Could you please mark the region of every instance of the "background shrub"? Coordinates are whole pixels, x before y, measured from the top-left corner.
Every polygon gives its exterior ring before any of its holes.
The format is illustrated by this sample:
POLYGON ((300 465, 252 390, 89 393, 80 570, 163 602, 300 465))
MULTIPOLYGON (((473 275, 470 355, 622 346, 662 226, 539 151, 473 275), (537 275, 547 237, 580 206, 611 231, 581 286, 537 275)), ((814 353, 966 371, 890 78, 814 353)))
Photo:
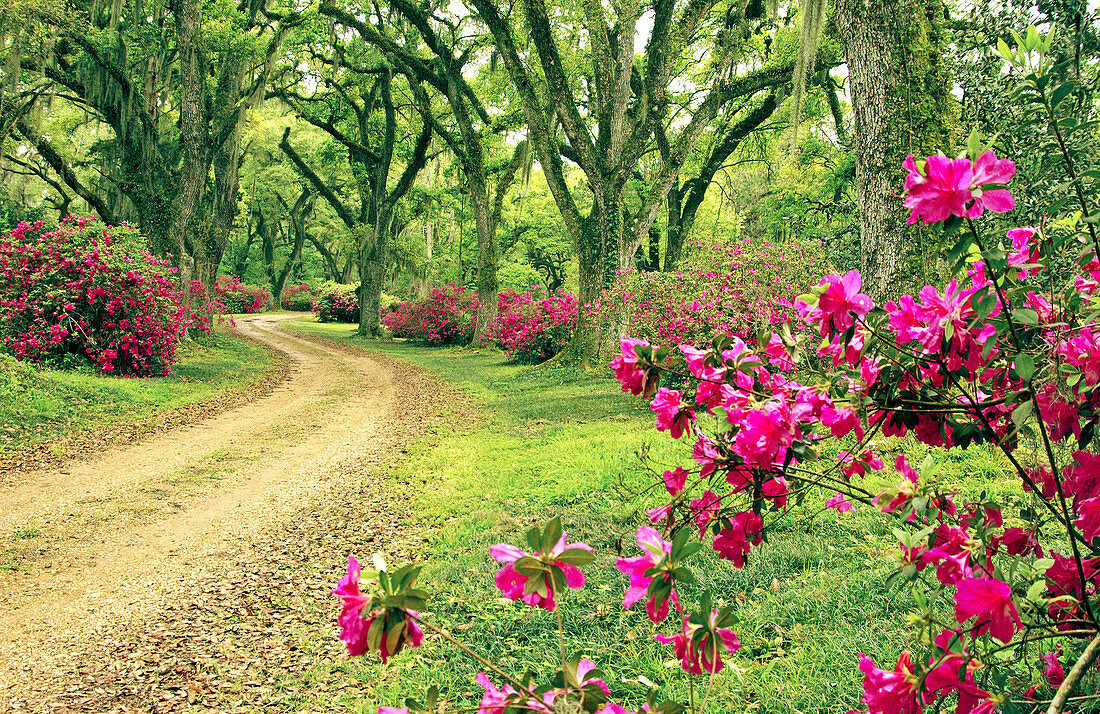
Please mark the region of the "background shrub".
POLYGON ((360 319, 360 309, 358 295, 359 287, 334 284, 323 292, 314 305, 313 310, 320 322, 358 323, 360 319))
POLYGON ((306 284, 290 285, 284 288, 281 303, 282 309, 291 311, 308 312, 312 310, 317 300, 318 294, 312 287, 306 284))
POLYGON ((249 314, 263 312, 273 309, 274 299, 270 291, 263 287, 242 283, 237 276, 233 275, 216 277, 215 284, 216 297, 225 305, 225 312, 235 314, 249 314))
POLYGON ((64 368, 91 362, 100 372, 134 376, 166 375, 175 359, 176 343, 195 317, 182 304, 169 276, 175 269, 145 251, 145 239, 128 226, 105 227, 95 217, 67 218, 53 231, 42 232, 43 223, 21 224, 0 238, 0 343, 17 358, 64 368))
POLYGON ((808 290, 827 269, 820 242, 792 240, 782 243, 766 241, 755 242, 747 238, 727 242, 703 238, 690 243, 680 271, 675 273, 629 271, 621 273, 595 306, 587 306, 587 318, 600 329, 608 329, 621 321, 630 337, 642 338, 656 345, 705 344, 717 335, 736 336, 750 341, 759 331, 793 323, 793 299, 808 290))
POLYGON ((510 290, 500 292, 498 299, 499 314, 497 318, 487 331, 487 336, 494 341, 517 362, 538 363, 547 360, 560 352, 568 341, 578 314, 576 297, 566 293, 540 298, 533 292, 520 293, 510 290))
POLYGON ((381 317, 383 323, 395 338, 405 338, 430 345, 453 344, 466 344, 472 339, 475 329, 478 300, 476 294, 452 283, 440 288, 433 288, 428 297, 421 301, 411 301, 401 304, 391 311, 385 312, 381 317))

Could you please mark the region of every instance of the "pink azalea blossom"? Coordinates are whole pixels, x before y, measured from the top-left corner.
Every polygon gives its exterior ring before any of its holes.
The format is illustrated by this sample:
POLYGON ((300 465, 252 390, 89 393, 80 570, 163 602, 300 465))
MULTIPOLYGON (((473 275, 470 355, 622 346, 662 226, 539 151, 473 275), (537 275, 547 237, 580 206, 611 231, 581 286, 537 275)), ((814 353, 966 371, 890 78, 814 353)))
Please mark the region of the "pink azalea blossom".
POLYGON ((856 510, 855 508, 849 500, 843 494, 838 492, 838 493, 826 501, 826 507, 836 509, 838 513, 843 513, 856 510))
MULTIPOLYGON (((740 647, 740 643, 734 632, 727 628, 714 628, 718 635, 718 640, 714 639, 709 633, 702 638, 701 642, 694 642, 694 636, 701 626, 689 623, 689 618, 684 616, 682 630, 671 637, 659 634, 655 638, 657 642, 674 645, 676 658, 680 660, 682 669, 690 674, 717 673, 723 669, 722 653, 734 654, 740 647)), ((714 627, 718 613, 716 609, 711 615, 711 626, 714 627)))
POLYGON ((731 528, 723 529, 714 539, 712 545, 719 556, 732 562, 735 567, 740 568, 744 567, 751 546, 758 545, 762 542, 762 536, 763 524, 761 518, 754 511, 743 511, 735 514, 731 519, 731 528))
POLYGON ((1022 624, 1011 596, 1011 590, 1007 584, 999 580, 972 578, 958 582, 955 598, 955 611, 957 620, 961 624, 972 618, 977 617, 975 636, 988 632, 1001 643, 1010 641, 1015 630, 1021 628, 1022 624))
POLYGON ((871 659, 861 653, 859 669, 864 675, 863 685, 864 691, 863 701, 868 707, 869 714, 920 714, 923 710, 919 695, 918 681, 910 653, 906 649, 901 654, 893 670, 884 670, 877 667, 871 659))
POLYGON ((1007 184, 1016 173, 1016 166, 1010 159, 997 159, 994 152, 990 150, 980 155, 974 165, 972 183, 974 190, 975 201, 968 215, 972 218, 978 217, 986 210, 997 213, 1005 213, 1013 210, 1015 206, 1014 199, 1007 189, 982 189, 981 187, 990 184, 1007 184))
POLYGON ((651 409, 656 415, 656 426, 659 431, 669 431, 672 437, 678 439, 690 429, 690 425, 695 422, 695 414, 693 410, 685 408, 681 400, 682 392, 662 387, 657 390, 657 394, 651 403, 651 409))
POLYGON ((774 465, 780 446, 789 446, 793 443, 795 427, 789 407, 780 400, 773 399, 756 409, 751 410, 741 422, 741 429, 734 441, 734 450, 748 465, 762 468, 769 468, 774 465))
POLYGON ((555 546, 547 553, 537 553, 530 555, 519 549, 508 544, 498 544, 490 547, 490 553, 497 561, 505 563, 496 576, 495 583, 506 597, 513 600, 520 600, 532 607, 538 607, 553 611, 556 605, 555 598, 554 580, 547 570, 537 577, 541 579, 532 586, 528 584, 529 576, 517 571, 514 566, 515 562, 523 558, 533 558, 547 568, 557 568, 564 574, 566 585, 573 589, 581 589, 585 583, 585 576, 577 566, 560 560, 556 557, 572 549, 580 549, 592 553, 592 548, 584 543, 567 544, 564 532, 555 546))
MULTIPOLYGON (((648 589, 654 577, 645 575, 647 571, 656 567, 671 550, 671 543, 664 540, 656 530, 644 525, 637 530, 636 541, 643 555, 630 558, 617 558, 616 567, 631 578, 623 600, 623 607, 628 609, 639 601, 646 598, 646 612, 651 621, 658 623, 666 619, 669 608, 669 600, 665 600, 658 606, 654 597, 648 595, 648 589)), ((672 591, 670 599, 679 608, 676 592, 672 591)), ((668 573, 656 576, 669 579, 668 573)))
POLYGON ((359 586, 361 573, 360 564, 354 556, 350 556, 346 575, 339 581, 337 587, 330 592, 344 601, 338 620, 341 630, 340 638, 344 641, 351 656, 360 656, 367 652, 366 636, 367 632, 366 621, 361 614, 371 606, 372 598, 369 594, 360 593, 359 586))
POLYGON ((1057 689, 1063 682, 1065 678, 1065 672, 1059 660, 1060 648, 1059 650, 1048 652, 1043 655, 1044 665, 1043 670, 1044 676, 1052 689, 1057 689))
POLYGON ((668 493, 673 496, 679 495, 684 489, 689 472, 682 467, 678 466, 673 470, 666 470, 663 474, 663 480, 668 493))
POLYGON ((707 489, 700 498, 692 500, 690 508, 696 526, 702 534, 712 519, 718 512, 720 504, 720 498, 713 492, 707 489))
POLYGON ((634 348, 638 346, 645 346, 649 344, 644 340, 628 338, 621 341, 621 353, 612 360, 610 365, 622 387, 622 392, 629 392, 637 396, 643 393, 646 379, 645 370, 638 366, 638 356, 634 348))
POLYGON ((902 164, 909 173, 906 178, 904 205, 912 211, 907 221, 910 225, 916 223, 919 218, 929 224, 943 221, 950 216, 976 218, 986 210, 1003 213, 1014 209, 1014 200, 1006 189, 982 189, 985 185, 1007 183, 1015 173, 1015 165, 1008 159, 997 159, 992 151, 987 151, 974 163, 965 157, 952 160, 942 155, 928 156, 923 167, 918 166, 913 156, 909 155, 902 164))

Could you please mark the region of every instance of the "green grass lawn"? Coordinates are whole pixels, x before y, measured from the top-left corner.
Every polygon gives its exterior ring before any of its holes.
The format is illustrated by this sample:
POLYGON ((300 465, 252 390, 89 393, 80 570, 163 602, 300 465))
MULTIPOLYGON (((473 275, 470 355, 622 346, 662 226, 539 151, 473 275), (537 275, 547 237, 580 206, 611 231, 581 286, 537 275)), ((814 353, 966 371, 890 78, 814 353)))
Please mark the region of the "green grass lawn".
MULTIPOLYGON (((393 476, 421 485, 408 504, 427 537, 422 587, 432 593, 429 616, 516 674, 530 667, 549 673, 559 661, 555 616, 501 599, 492 579, 498 567, 488 554, 489 545, 503 541, 523 546, 524 530, 558 514, 571 538, 589 543, 599 556, 587 569, 588 585, 561 598, 567 649, 591 657, 604 672, 615 701, 637 707, 647 692, 639 674, 660 687, 666 696, 687 698, 687 679, 673 659, 672 648, 652 641, 656 630, 639 606, 628 612, 619 606, 627 578, 614 568, 616 554, 638 555, 633 539, 642 508, 655 506, 661 495, 633 496, 653 480, 643 469, 637 452, 646 447, 657 469, 690 461, 690 449, 653 430, 653 419, 644 401, 624 394, 609 376, 581 374, 554 366, 528 368, 509 365, 499 351, 417 347, 405 343, 360 340, 348 326, 300 322, 294 328, 391 354, 431 370, 475 395, 485 411, 482 419, 454 425, 411 453, 393 476)), ((862 651, 889 666, 905 643, 898 626, 910 607, 907 593, 888 593, 884 580, 894 569, 895 540, 885 519, 865 511, 840 516, 828 510, 812 518, 783 520, 741 571, 706 551, 694 561, 704 587, 736 608, 741 649, 717 678, 711 696, 715 711, 844 712, 858 706, 862 690, 856 655, 862 651)), ((445 642, 429 641, 421 648, 400 654, 384 667, 374 657, 331 665, 348 669, 366 685, 367 699, 343 703, 353 710, 372 711, 379 705, 396 705, 407 696, 421 698, 429 685, 438 684, 453 706, 475 706, 481 690, 472 681, 480 667, 445 642)), ((945 464, 946 480, 974 491, 983 488, 1009 497, 1019 490, 1000 478, 999 463, 986 450, 952 453, 945 464)), ((687 599, 696 606, 697 589, 687 599)))
POLYGON ((101 375, 89 369, 67 371, 39 370, 0 353, 0 459, 6 453, 44 443, 53 443, 55 448, 63 448, 60 440, 86 432, 106 429, 116 424, 140 422, 157 414, 194 404, 228 391, 244 391, 270 371, 274 360, 267 351, 255 343, 240 339, 220 329, 214 335, 182 346, 179 360, 168 377, 132 379, 101 375))

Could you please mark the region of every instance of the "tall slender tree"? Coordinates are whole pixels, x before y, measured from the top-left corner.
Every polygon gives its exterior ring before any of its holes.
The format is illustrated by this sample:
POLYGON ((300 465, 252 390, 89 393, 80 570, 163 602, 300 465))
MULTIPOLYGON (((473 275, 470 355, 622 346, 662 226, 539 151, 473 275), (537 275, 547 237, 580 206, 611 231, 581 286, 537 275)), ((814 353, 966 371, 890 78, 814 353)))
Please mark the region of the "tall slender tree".
POLYGON ((483 43, 477 34, 464 35, 461 22, 440 22, 430 8, 404 0, 391 0, 391 5, 412 28, 391 28, 381 23, 368 23, 329 0, 322 0, 320 11, 347 27, 354 29, 363 39, 377 47, 406 75, 410 84, 422 95, 416 106, 425 110, 423 118, 446 143, 461 165, 465 178, 465 186, 474 218, 478 242, 477 287, 479 300, 477 321, 479 338, 497 317, 498 271, 497 231, 504 199, 527 153, 527 142, 520 142, 514 151, 512 160, 494 168, 488 153, 490 136, 515 125, 510 119, 493 122, 481 97, 466 79, 464 71, 478 59, 477 51, 483 43), (429 90, 444 99, 447 112, 433 110, 429 90), (423 57, 423 49, 430 53, 431 59, 423 57), (494 191, 493 174, 498 175, 494 191), (418 36, 415 40, 411 37, 413 29, 418 36))
MULTIPOLYGON (((321 75, 314 78, 319 86, 313 92, 302 92, 292 87, 279 90, 278 95, 292 106, 300 117, 324 131, 345 151, 352 179, 353 206, 296 151, 290 141, 290 127, 286 129, 279 145, 300 173, 335 211, 357 241, 361 312, 359 332, 365 335, 380 335, 380 298, 386 270, 388 245, 393 229, 396 206, 409 192, 419 171, 425 166, 432 137, 432 123, 421 120, 418 128, 412 120, 424 113, 413 110, 404 122, 400 121, 393 83, 402 76, 373 52, 352 50, 345 57, 343 48, 335 46, 328 55, 316 53, 314 59, 321 75), (410 151, 400 151, 399 131, 407 131, 416 136, 410 151), (391 187, 390 180, 395 158, 405 163, 398 179, 391 187)), ((403 91, 407 98, 417 101, 406 86, 403 91)))

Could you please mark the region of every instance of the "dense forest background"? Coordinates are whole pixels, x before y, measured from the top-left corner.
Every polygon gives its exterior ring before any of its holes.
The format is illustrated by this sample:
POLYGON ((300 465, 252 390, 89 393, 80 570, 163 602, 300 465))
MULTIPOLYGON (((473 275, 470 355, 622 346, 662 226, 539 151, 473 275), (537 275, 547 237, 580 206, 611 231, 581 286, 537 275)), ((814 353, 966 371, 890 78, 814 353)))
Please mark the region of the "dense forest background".
MULTIPOLYGON (((478 291, 480 325, 491 323, 500 289, 567 291, 586 303, 597 301, 621 270, 675 272, 694 245, 737 240, 819 247, 832 269, 862 268, 876 297, 929 281, 942 268, 937 245, 900 214, 901 158, 940 151, 955 156, 975 128, 1019 164, 1013 225, 1036 221, 1061 182, 1045 153, 1015 151, 1049 139, 1009 96, 996 42, 1030 23, 1057 30, 1055 50, 1078 74, 1070 102, 1084 122, 1092 115, 1098 21, 1083 0, 902 0, 896 3, 735 0, 549 3, 529 0, 507 6, 489 0, 449 3, 246 0, 17 0, 0 8, 0 230, 27 221, 90 213, 138 227, 155 255, 171 258, 182 278, 212 285, 218 274, 269 287, 277 303, 286 285, 334 282, 360 286, 362 332, 376 333, 382 293, 412 298, 448 282, 478 291)), ((1070 149, 1087 165, 1096 132, 1074 131, 1070 149)))

